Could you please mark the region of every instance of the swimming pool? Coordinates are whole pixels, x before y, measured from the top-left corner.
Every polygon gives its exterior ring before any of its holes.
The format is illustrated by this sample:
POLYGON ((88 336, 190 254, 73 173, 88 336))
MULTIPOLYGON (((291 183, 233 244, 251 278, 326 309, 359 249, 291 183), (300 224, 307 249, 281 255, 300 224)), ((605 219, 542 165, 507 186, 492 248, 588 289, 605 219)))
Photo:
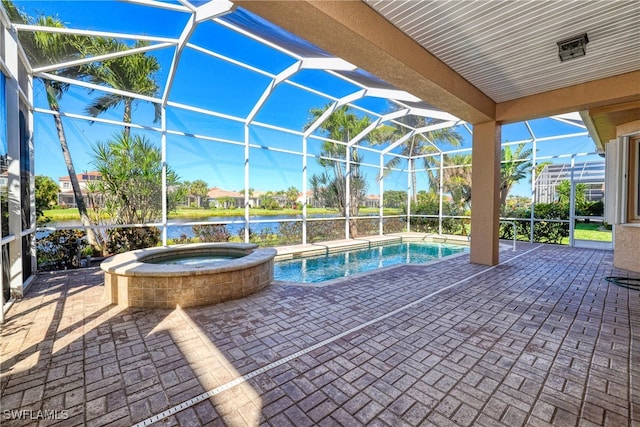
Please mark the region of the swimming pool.
POLYGON ((274 266, 274 280, 289 282, 316 283, 397 264, 420 264, 457 253, 468 252, 468 246, 441 243, 409 242, 400 243, 344 252, 331 253, 324 256, 320 256, 281 261, 276 262, 274 266))

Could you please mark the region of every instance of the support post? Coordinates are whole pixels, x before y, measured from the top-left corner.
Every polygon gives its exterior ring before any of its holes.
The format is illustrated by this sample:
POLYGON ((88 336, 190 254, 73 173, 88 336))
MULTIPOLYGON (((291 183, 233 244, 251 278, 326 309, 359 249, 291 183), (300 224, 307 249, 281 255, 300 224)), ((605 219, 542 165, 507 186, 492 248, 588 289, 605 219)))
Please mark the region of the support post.
POLYGON ((411 232, 411 209, 412 193, 411 178, 411 174, 414 173, 413 169, 413 161, 410 157, 408 160, 408 169, 407 192, 407 232, 411 232))
POLYGON ((303 195, 302 216, 302 244, 305 245, 307 244, 307 216, 308 200, 307 193, 308 189, 307 184, 308 180, 307 161, 307 156, 308 144, 307 137, 303 135, 303 139, 302 141, 303 145, 302 164, 302 191, 303 195))
POLYGON ((570 219, 569 228, 569 246, 574 248, 575 244, 575 238, 574 234, 575 228, 575 212, 576 208, 575 199, 576 195, 575 186, 576 185, 575 180, 574 172, 575 166, 575 159, 576 155, 574 153, 571 158, 570 185, 570 200, 569 221, 570 219))
POLYGON ((531 127, 526 120, 524 123, 532 139, 532 155, 531 178, 531 202, 530 225, 530 242, 533 243, 534 241, 535 223, 535 206, 537 202, 536 189, 536 184, 537 176, 536 171, 537 159, 536 155, 537 151, 537 138, 531 127))
POLYGON ((438 223, 438 234, 441 235, 443 234, 443 210, 444 188, 443 182, 444 178, 443 168, 444 162, 444 155, 441 151, 439 162, 439 182, 438 186, 439 200, 438 223))
POLYGON ((379 236, 384 234, 384 190, 384 155, 380 153, 380 162, 379 177, 378 175, 379 181, 379 196, 380 194, 379 201, 379 236))
POLYGON ((346 150, 346 161, 345 184, 345 212, 346 216, 345 223, 345 239, 351 239, 350 221, 351 217, 350 213, 351 209, 351 190, 350 186, 351 172, 351 147, 347 145, 346 150))
POLYGON ((162 104, 161 109, 161 169, 162 201, 162 217, 161 222, 162 224, 161 229, 162 233, 161 237, 163 246, 167 246, 168 234, 167 226, 168 218, 168 208, 167 201, 168 197, 167 178, 167 145, 166 106, 162 104))
POLYGON ((499 261, 499 221, 500 211, 499 207, 500 195, 501 128, 496 121, 474 124, 473 135, 472 158, 472 201, 471 224, 472 235, 471 244, 471 262, 486 265, 496 265, 499 261))
POLYGON ((249 138, 249 125, 245 122, 244 131, 245 140, 244 151, 244 222, 245 226, 244 233, 244 242, 249 244, 250 238, 250 228, 249 224, 250 216, 250 197, 249 193, 250 183, 250 176, 249 159, 250 155, 249 138))

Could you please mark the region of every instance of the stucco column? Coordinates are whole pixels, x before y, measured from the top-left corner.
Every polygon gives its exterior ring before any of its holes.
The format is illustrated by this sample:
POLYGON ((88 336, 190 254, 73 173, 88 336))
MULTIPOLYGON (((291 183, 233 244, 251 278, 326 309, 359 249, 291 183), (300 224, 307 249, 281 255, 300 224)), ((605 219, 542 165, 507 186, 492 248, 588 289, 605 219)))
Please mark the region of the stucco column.
POLYGON ((496 121, 491 121, 473 125, 472 168, 471 230, 472 234, 470 259, 474 263, 489 265, 496 265, 499 261, 499 217, 500 211, 499 201, 501 146, 501 127, 496 121))

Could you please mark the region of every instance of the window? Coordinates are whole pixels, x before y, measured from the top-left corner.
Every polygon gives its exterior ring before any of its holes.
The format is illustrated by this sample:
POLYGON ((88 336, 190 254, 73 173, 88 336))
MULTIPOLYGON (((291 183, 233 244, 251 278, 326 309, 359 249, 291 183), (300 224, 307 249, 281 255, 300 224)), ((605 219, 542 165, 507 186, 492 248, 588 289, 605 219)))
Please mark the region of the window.
POLYGON ((640 222, 640 137, 630 138, 629 145, 628 185, 627 183, 628 193, 627 199, 628 201, 628 209, 627 213, 629 222, 640 222))
POLYGON ((605 221, 611 224, 640 223, 640 135, 637 133, 631 136, 622 136, 615 140, 610 141, 605 147, 606 175, 605 188, 606 192, 605 201, 605 221))

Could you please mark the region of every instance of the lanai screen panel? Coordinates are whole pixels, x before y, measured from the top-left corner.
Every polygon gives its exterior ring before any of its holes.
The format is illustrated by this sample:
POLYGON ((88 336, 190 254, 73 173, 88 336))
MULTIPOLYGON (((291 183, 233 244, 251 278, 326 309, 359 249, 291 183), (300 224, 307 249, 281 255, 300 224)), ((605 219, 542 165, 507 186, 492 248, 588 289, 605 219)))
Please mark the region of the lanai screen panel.
MULTIPOLYGON (((347 171, 347 151, 359 155, 350 159, 351 165, 366 176, 368 199, 359 203, 368 208, 381 203, 386 207, 385 192, 410 192, 404 201, 413 199, 414 194, 432 192, 439 177, 439 152, 470 148, 470 134, 466 133, 460 120, 348 63, 240 8, 236 8, 219 17, 191 23, 189 5, 138 5, 116 3, 108 14, 115 17, 123 10, 145 11, 139 27, 128 27, 115 18, 112 28, 96 25, 94 16, 64 20, 83 39, 111 38, 118 43, 104 53, 105 58, 94 61, 98 66, 120 55, 119 49, 131 49, 157 59, 160 67, 153 77, 158 88, 153 94, 142 94, 131 88, 118 88, 108 83, 91 82, 83 76, 65 77, 60 74, 74 67, 64 62, 75 58, 64 56, 51 63, 32 57, 36 80, 70 84, 60 101, 63 123, 68 130, 74 155, 80 170, 92 170, 92 147, 124 130, 126 121, 131 120, 131 134, 147 137, 166 154, 167 164, 185 182, 204 181, 211 192, 205 196, 188 193, 181 201, 186 206, 217 208, 256 206, 270 197, 244 197, 249 191, 280 193, 292 187, 299 190, 301 200, 312 200, 302 194, 313 192, 312 178, 332 168, 347 171), (341 109, 371 124, 367 131, 389 130, 387 137, 373 141, 370 134, 342 136, 336 140, 325 129, 326 117, 316 123, 319 115, 312 113, 326 108, 341 109), (414 139, 429 132, 446 130, 464 133, 461 147, 432 138, 425 145, 430 151, 407 149, 410 139, 401 139, 411 132, 414 139), (104 96, 131 96, 135 101, 131 116, 125 120, 124 103, 105 109, 96 118, 88 115, 87 106, 104 96), (327 153, 326 144, 339 145, 344 153, 327 153), (87 28, 109 32, 104 34, 85 32, 87 28), (161 108, 164 119, 157 120, 157 108, 161 108), (380 180, 380 167, 389 169, 380 180)), ((52 155, 59 149, 51 112, 41 83, 36 83, 35 96, 38 164, 45 165, 48 154, 61 166, 60 154, 52 155)), ((448 180, 442 198, 452 202, 455 190, 447 171, 448 180)), ((47 172, 56 178, 67 174, 62 166, 47 172)), ((34 28, 22 26, 19 31, 27 38, 34 28)), ((448 153, 443 164, 457 159, 458 153, 448 153)), ((564 117, 566 127, 574 125, 575 117, 564 117)), ((275 199, 288 205, 287 197, 281 194, 275 199)), ((461 165, 447 164, 448 171, 461 165)), ((163 216, 159 223, 172 222, 163 216)), ((175 189, 166 187, 167 194, 175 189)))

